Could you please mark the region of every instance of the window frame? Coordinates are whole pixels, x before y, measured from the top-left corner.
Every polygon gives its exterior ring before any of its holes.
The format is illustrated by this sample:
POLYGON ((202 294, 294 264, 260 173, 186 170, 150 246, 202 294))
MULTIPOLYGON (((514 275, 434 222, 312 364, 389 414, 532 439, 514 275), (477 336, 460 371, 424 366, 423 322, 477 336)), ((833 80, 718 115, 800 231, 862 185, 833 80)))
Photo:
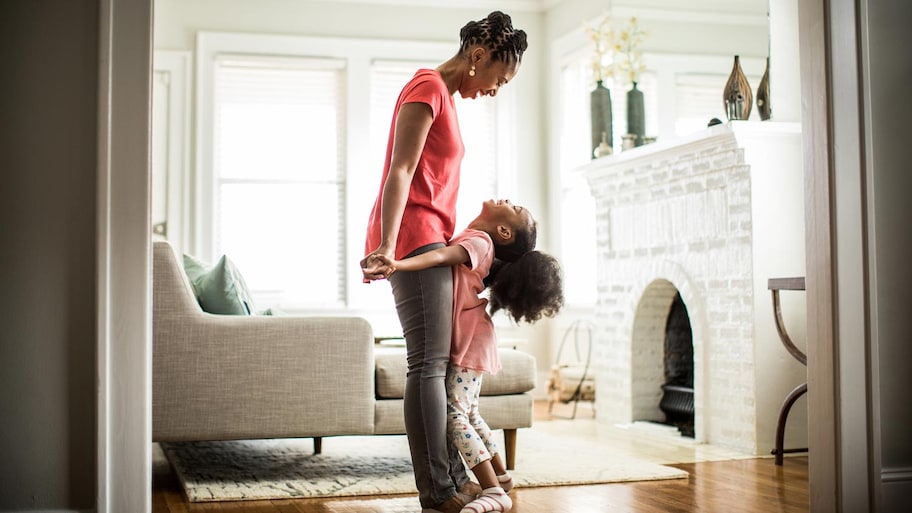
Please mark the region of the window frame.
MULTIPOLYGON (((165 137, 158 143, 165 146, 165 161, 152 166, 152 181, 158 180, 167 185, 159 189, 153 188, 152 195, 165 193, 165 198, 152 197, 154 211, 156 201, 164 207, 166 236, 176 250, 180 252, 191 246, 191 210, 190 185, 191 163, 191 122, 190 101, 193 88, 192 53, 187 51, 155 50, 153 56, 153 125, 152 129, 153 145, 153 160, 156 156, 155 137, 165 137), (156 114, 167 118, 164 126, 154 127, 156 114), (164 94, 167 101, 162 105, 154 104, 164 94), (166 87, 165 91, 155 91, 155 87, 166 87), (156 171, 165 173, 156 177, 156 171)), ((155 218, 153 213, 153 223, 160 220, 155 218)))

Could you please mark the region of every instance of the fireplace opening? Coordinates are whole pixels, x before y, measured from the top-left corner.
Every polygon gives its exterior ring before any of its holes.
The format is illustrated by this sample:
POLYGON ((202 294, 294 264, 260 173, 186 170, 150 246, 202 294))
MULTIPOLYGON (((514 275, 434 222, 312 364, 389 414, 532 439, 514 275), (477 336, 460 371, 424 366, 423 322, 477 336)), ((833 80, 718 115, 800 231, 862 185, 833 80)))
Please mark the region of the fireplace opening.
POLYGON ((665 415, 665 424, 675 426, 683 436, 693 438, 695 434, 694 425, 694 379, 693 338, 690 321, 686 306, 679 293, 676 293, 670 308, 665 327, 664 358, 664 383, 662 387, 662 397, 659 407, 665 415))

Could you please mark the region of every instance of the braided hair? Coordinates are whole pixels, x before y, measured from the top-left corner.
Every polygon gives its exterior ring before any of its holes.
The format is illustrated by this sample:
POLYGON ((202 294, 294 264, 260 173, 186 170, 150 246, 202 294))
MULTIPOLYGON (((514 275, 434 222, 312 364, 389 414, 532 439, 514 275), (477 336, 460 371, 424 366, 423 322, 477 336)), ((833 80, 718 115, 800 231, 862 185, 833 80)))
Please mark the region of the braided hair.
POLYGON ((561 269, 557 259, 550 255, 534 250, 537 237, 537 224, 533 222, 528 227, 514 231, 514 241, 509 244, 495 244, 495 258, 484 284, 489 290, 489 302, 491 315, 502 309, 516 322, 534 323, 543 317, 554 317, 564 304, 561 269))
POLYGON ((522 30, 513 28, 510 16, 500 11, 493 11, 485 19, 477 21, 469 21, 460 31, 460 52, 464 52, 474 45, 482 45, 491 52, 491 59, 509 64, 520 63, 524 52, 528 46, 526 33, 522 30))

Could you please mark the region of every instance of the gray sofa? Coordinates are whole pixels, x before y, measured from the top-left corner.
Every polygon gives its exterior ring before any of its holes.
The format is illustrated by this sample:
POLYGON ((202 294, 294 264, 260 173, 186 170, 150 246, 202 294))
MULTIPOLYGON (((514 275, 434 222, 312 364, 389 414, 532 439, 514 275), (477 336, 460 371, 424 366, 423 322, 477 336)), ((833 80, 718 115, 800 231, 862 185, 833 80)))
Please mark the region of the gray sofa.
MULTIPOLYGON (((314 438, 315 453, 320 451, 322 436, 404 434, 403 402, 406 362, 403 348, 378 346, 367 320, 355 317, 239 316, 203 313, 177 255, 169 242, 159 240, 153 242, 153 348, 152 437, 154 442, 281 438, 314 438)), ((511 349, 500 349, 503 371, 485 379, 479 408, 493 429, 504 429, 505 455, 509 469, 514 467, 517 429, 531 426, 536 368, 533 356, 511 349)))

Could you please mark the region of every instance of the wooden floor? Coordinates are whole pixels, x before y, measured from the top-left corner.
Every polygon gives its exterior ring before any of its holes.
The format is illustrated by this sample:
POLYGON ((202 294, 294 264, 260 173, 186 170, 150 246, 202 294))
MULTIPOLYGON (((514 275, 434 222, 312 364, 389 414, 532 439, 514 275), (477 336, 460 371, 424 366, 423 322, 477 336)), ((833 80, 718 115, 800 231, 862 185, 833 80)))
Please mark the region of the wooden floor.
MULTIPOLYGON (((512 513, 587 513, 618 512, 653 513, 698 512, 705 513, 737 511, 741 513, 796 513, 808 511, 808 462, 806 456, 785 457, 784 466, 776 467, 772 458, 740 459, 669 464, 690 473, 689 479, 575 486, 528 488, 515 489, 511 494, 514 504, 512 513)), ((152 497, 152 513, 198 512, 249 513, 419 513, 416 496, 380 496, 372 498, 279 500, 208 503, 189 503, 170 467, 159 461, 153 468, 152 497)), ((548 420, 537 407, 536 422, 548 420)))

